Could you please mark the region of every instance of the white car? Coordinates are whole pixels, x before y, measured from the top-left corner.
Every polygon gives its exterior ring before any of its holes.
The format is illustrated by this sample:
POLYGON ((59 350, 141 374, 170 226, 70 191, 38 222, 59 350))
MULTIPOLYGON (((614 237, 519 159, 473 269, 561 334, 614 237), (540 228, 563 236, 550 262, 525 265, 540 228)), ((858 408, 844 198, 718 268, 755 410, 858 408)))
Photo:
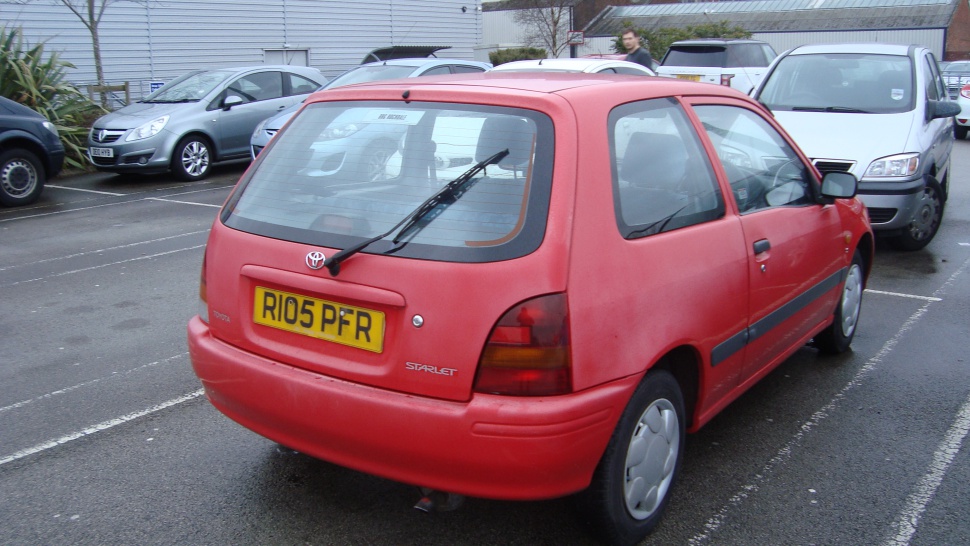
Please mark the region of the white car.
POLYGON ((858 193, 868 209, 872 227, 898 250, 917 250, 925 247, 936 234, 942 220, 947 194, 954 136, 953 117, 959 113, 959 106, 950 100, 933 53, 923 46, 864 43, 860 44, 824 44, 800 46, 786 52, 777 58, 752 96, 771 110, 776 118, 795 139, 822 173, 840 171, 854 174, 859 181, 858 193))
POLYGON ((966 138, 970 129, 970 83, 962 86, 957 95, 956 100, 957 104, 961 107, 961 112, 955 118, 954 132, 957 139, 962 140, 966 138))
POLYGON ((759 82, 766 72, 768 67, 777 54, 770 44, 759 40, 745 39, 713 39, 705 38, 672 42, 656 70, 658 75, 668 77, 729 86, 746 94, 750 93, 759 82))
POLYGON ((558 58, 556 59, 522 60, 509 62, 493 67, 491 71, 512 71, 529 72, 542 71, 580 73, 609 73, 654 76, 655 72, 639 64, 623 60, 594 58, 558 58))

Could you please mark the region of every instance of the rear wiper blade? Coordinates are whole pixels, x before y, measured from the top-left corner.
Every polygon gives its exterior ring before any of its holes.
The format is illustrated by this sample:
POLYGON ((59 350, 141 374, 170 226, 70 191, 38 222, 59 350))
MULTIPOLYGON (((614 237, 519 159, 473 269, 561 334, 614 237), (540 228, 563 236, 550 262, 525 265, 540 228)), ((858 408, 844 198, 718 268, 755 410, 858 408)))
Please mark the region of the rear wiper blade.
POLYGON ((453 180, 448 183, 400 221, 388 231, 338 252, 325 261, 324 265, 332 276, 339 275, 340 263, 375 242, 384 238, 397 231, 399 231, 392 242, 397 244, 405 234, 413 228, 432 211, 439 205, 447 206, 456 201, 475 184, 472 181, 474 176, 488 165, 499 162, 510 153, 508 149, 504 149, 481 161, 453 180))

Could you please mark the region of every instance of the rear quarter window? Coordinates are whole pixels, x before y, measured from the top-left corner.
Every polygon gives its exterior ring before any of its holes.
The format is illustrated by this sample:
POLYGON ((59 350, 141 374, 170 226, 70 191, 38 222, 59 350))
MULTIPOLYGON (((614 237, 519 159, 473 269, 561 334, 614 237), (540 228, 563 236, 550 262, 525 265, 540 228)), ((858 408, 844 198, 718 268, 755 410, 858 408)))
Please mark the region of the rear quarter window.
POLYGON ((618 227, 623 237, 629 240, 720 218, 725 214, 725 204, 707 154, 681 106, 673 99, 657 99, 627 104, 613 110, 609 117, 609 126, 615 209, 618 227))
POLYGON ((471 178, 458 199, 446 199, 405 234, 393 234, 368 246, 365 252, 418 258, 468 262, 500 260, 520 256, 537 248, 543 238, 550 192, 554 142, 552 121, 542 113, 522 109, 413 102, 326 102, 307 105, 275 139, 243 179, 223 213, 223 222, 229 227, 272 238, 343 249, 394 229, 442 187, 497 152, 508 150, 507 155, 471 178))

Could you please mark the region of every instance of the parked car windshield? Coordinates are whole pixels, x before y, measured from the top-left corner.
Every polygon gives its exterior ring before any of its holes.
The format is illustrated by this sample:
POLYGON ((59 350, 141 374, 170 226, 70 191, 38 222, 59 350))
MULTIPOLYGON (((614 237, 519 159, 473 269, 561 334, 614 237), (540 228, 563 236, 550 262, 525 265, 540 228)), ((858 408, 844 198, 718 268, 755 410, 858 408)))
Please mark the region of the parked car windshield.
POLYGON ((236 72, 231 70, 215 70, 211 71, 195 72, 185 75, 165 85, 154 93, 150 94, 143 102, 182 102, 199 101, 216 87, 236 72))
POLYGON ((497 107, 391 102, 327 102, 308 105, 273 142, 242 181, 222 219, 230 227, 269 237, 343 249, 391 230, 443 186, 490 156, 507 149, 510 153, 477 174, 459 192, 458 198, 443 200, 395 245, 395 234, 368 246, 366 252, 445 260, 477 262, 511 258, 533 251, 542 240, 550 190, 553 148, 551 119, 537 112, 497 107))
POLYGON ((899 113, 913 110, 915 106, 912 62, 909 57, 901 55, 833 53, 829 54, 790 55, 781 60, 769 75, 757 98, 771 110, 797 110, 870 113, 899 113))
POLYGON ((373 81, 407 77, 415 70, 416 66, 404 65, 385 65, 372 65, 356 67, 338 76, 323 87, 327 89, 348 85, 373 81))

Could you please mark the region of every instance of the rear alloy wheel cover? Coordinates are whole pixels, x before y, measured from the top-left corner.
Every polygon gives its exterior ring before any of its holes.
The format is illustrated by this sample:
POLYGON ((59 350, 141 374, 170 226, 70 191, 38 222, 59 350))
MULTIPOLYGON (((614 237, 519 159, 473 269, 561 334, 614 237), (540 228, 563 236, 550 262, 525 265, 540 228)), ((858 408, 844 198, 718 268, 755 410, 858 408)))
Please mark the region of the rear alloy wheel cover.
POLYGON ((637 422, 629 446, 625 462, 624 492, 627 511, 635 520, 644 520, 653 515, 663 501, 673 480, 680 443, 680 428, 677 413, 672 403, 665 399, 659 399, 647 407, 637 422))

